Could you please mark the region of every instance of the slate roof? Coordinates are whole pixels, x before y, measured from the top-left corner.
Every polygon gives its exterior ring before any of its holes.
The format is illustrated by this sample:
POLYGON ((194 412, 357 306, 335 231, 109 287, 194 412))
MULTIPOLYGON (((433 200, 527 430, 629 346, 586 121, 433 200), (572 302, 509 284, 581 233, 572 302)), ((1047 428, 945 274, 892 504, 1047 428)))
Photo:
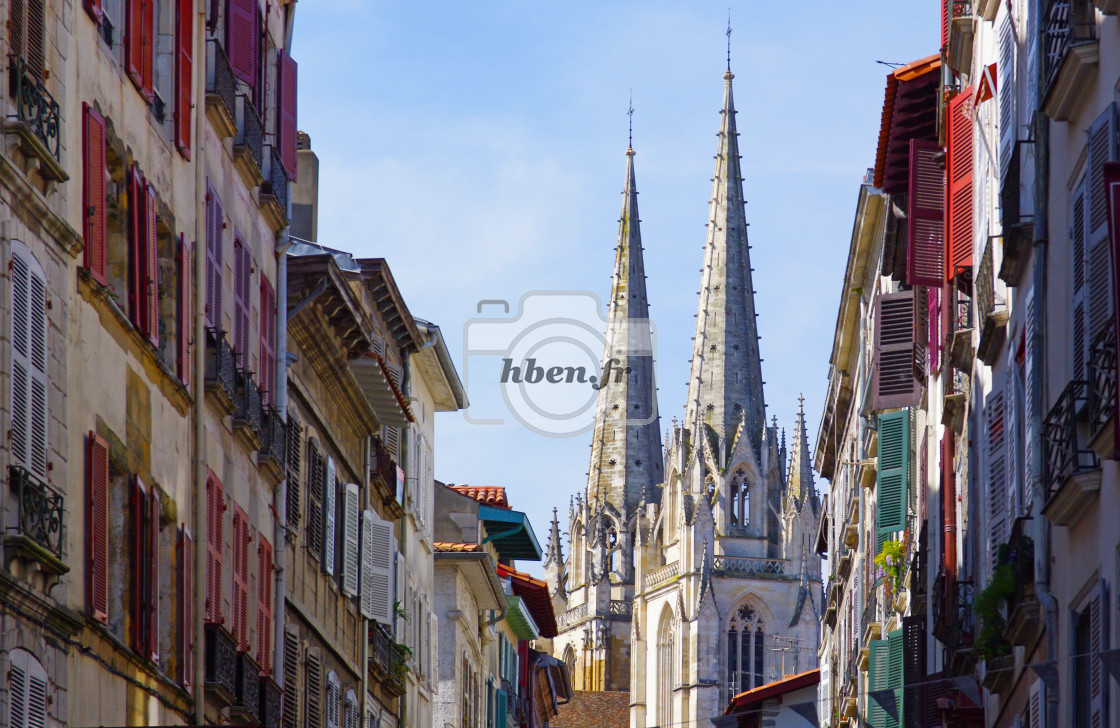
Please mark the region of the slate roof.
POLYGON ((629 692, 621 691, 600 692, 596 691, 574 691, 572 699, 568 702, 559 706, 559 714, 548 722, 554 728, 629 728, 629 692))

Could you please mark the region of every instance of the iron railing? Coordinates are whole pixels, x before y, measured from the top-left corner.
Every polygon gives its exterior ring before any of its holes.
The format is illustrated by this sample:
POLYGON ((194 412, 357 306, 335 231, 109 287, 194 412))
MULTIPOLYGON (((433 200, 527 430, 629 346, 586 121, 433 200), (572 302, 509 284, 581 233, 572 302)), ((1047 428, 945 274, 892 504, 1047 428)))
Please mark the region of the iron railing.
POLYGON ((953 607, 948 615, 949 619, 946 647, 958 651, 971 649, 975 635, 975 622, 972 611, 972 606, 975 594, 975 588, 972 580, 955 580, 951 586, 950 603, 953 607))
POLYGON ((261 195, 272 195, 287 219, 289 206, 289 180, 287 171, 284 166, 278 149, 274 144, 267 146, 265 156, 269 163, 265 181, 261 188, 261 195))
POLYGON ((952 290, 953 302, 950 324, 950 334, 973 328, 974 324, 973 315, 973 272, 971 266, 959 266, 955 268, 952 290))
POLYGON ((216 40, 207 41, 206 92, 207 96, 215 96, 220 99, 225 106, 231 118, 235 111, 236 79, 225 51, 221 44, 216 40))
POLYGON ((236 118, 237 132, 234 142, 234 147, 244 147, 256 165, 258 171, 263 169, 263 124, 251 98, 244 94, 237 94, 236 101, 236 118))
POLYGON ((1087 439, 1079 427, 1080 416, 1088 404, 1090 387, 1088 381, 1072 379, 1059 396, 1043 422, 1042 429, 1044 464, 1044 482, 1047 488, 1048 497, 1053 496, 1071 474, 1099 468, 1099 461, 1095 452, 1087 447, 1087 439))
POLYGON ((717 575, 734 577, 739 576, 780 575, 784 573, 783 560, 748 557, 726 556, 715 556, 713 566, 713 570, 717 575))
POLYGON ((262 676, 260 680, 260 708, 258 713, 262 728, 281 728, 282 720, 282 690, 272 679, 262 676))
POLYGON ((238 655, 234 639, 218 624, 206 624, 204 633, 205 645, 205 682, 208 688, 213 688, 224 692, 227 699, 232 701, 237 694, 238 655))
POLYGON ((222 391, 227 397, 231 398, 235 395, 237 381, 236 376, 235 360, 232 348, 224 332, 214 328, 206 328, 205 384, 207 389, 222 391))
POLYGON ((236 672, 235 706, 253 718, 255 722, 259 721, 261 704, 260 683, 260 669, 246 652, 238 653, 236 672))
POLYGON ((257 458, 271 460, 282 472, 286 466, 287 446, 287 426, 280 414, 272 405, 265 405, 263 409, 263 424, 261 434, 262 443, 257 458))
POLYGON ((21 466, 10 466, 9 471, 9 480, 11 488, 16 494, 18 505, 17 531, 61 559, 63 547, 63 530, 65 511, 65 500, 63 495, 21 466))
POLYGON ((260 435, 263 428, 262 401, 260 390, 257 386, 252 371, 242 368, 237 371, 237 385, 234 400, 235 407, 233 416, 234 424, 246 427, 255 434, 260 435))
POLYGON ((1069 0, 1051 0, 1044 19, 1046 92, 1051 88, 1060 70, 1070 46, 1095 40, 1095 24, 1091 6, 1084 11, 1079 11, 1078 4, 1069 0))
POLYGON ((404 678, 407 671, 406 656, 401 647, 395 643, 389 629, 380 623, 372 622, 370 629, 370 667, 383 678, 382 686, 391 692, 400 695, 404 689, 404 678))
POLYGON ((1091 437, 1095 438, 1105 428, 1115 415, 1117 390, 1117 351, 1112 321, 1110 320, 1092 343, 1089 356, 1089 390, 1091 437))
POLYGON ((15 102, 16 112, 13 117, 26 124, 39 141, 44 145, 55 160, 59 161, 59 151, 61 124, 60 106, 46 89, 41 79, 36 78, 24 58, 15 54, 9 54, 9 92, 15 102))
POLYGON ((1025 524, 1031 518, 1019 518, 1014 521, 1011 531, 1011 535, 1007 545, 1006 560, 1011 567, 1015 578, 1015 586, 1011 597, 1008 601, 1008 610, 1009 614, 1029 596, 1033 596, 1034 588, 1034 544, 1032 539, 1024 533, 1025 524))

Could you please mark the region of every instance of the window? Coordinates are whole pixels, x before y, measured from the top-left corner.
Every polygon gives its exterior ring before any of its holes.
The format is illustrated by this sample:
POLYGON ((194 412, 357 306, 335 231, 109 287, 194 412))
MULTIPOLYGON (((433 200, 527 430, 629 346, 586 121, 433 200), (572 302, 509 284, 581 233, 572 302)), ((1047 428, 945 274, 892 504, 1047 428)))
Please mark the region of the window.
POLYGON ((347 690, 345 700, 345 704, 344 719, 345 723, 344 728, 359 728, 358 722, 359 708, 355 692, 352 690, 347 690))
POLYGON ((301 700, 300 687, 301 648, 299 634, 289 625, 284 631, 284 662, 282 716, 282 728, 299 728, 299 707, 301 700))
POLYGON ((238 504, 234 504, 231 545, 233 568, 232 633, 240 651, 245 652, 249 650, 250 646, 248 625, 249 621, 248 615, 249 605, 248 545, 250 540, 250 533, 248 517, 238 504))
POLYGON ((9 654, 8 687, 8 725, 12 728, 41 728, 48 724, 49 682, 45 669, 31 653, 22 649, 14 649, 9 654))
POLYGON ((318 650, 312 649, 307 652, 306 661, 305 687, 306 711, 306 728, 321 728, 323 716, 322 703, 323 698, 322 693, 323 678, 322 673, 322 658, 318 650))
POLYGON ((764 681, 765 649, 765 632, 763 620, 754 607, 749 604, 742 604, 733 614, 727 632, 727 678, 728 698, 747 690, 762 685, 764 681))
POLYGON ((330 671, 327 676, 326 694, 325 698, 326 702, 325 708, 327 728, 341 728, 339 715, 341 695, 340 694, 340 685, 338 677, 334 671, 330 671))
POLYGON ((223 484, 211 470, 208 477, 206 498, 207 526, 207 572, 206 595, 206 622, 212 624, 220 624, 223 620, 221 608, 222 596, 223 546, 225 501, 223 484))
POLYGON ((235 232, 234 247, 234 293, 233 348, 240 367, 247 370, 255 368, 251 366, 249 345, 250 337, 250 293, 252 264, 251 255, 245 242, 239 233, 235 232))
POLYGON ((731 524, 738 526, 747 526, 750 521, 749 500, 750 502, 749 487, 746 482, 744 469, 738 468, 732 477, 730 489, 730 498, 731 524))
POLYGON ((132 560, 130 566, 132 581, 131 604, 131 638, 133 648, 144 658, 158 663, 160 659, 159 641, 160 637, 159 612, 160 597, 159 582, 161 576, 160 557, 160 534, 162 514, 162 500, 156 489, 144 483, 138 475, 132 477, 130 514, 131 522, 130 540, 132 560))
POLYGON ((12 241, 10 326, 11 338, 11 465, 23 467, 45 481, 48 474, 48 387, 49 331, 47 313, 47 283, 42 267, 26 246, 18 241, 12 241))
POLYGON ((271 674, 272 652, 272 637, 273 551, 270 543, 262 534, 259 538, 258 553, 257 588, 258 593, 257 616, 257 661, 262 673, 271 674))
POLYGON ((213 186, 208 183, 206 201, 206 323, 208 327, 221 330, 224 328, 222 302, 223 270, 223 241, 226 224, 221 200, 213 186))
POLYGON ((1071 664, 1073 716, 1073 725, 1100 726, 1107 718, 1105 703, 1107 696, 1108 677, 1101 660, 1096 656, 1108 649, 1107 629, 1108 624, 1106 589, 1103 580, 1099 580, 1082 602, 1080 609, 1072 614, 1071 646, 1072 654, 1071 664))
POLYGON ((325 486, 325 462, 318 447, 317 441, 313 438, 307 438, 307 460, 306 477, 308 500, 306 540, 308 549, 312 557, 317 560, 321 559, 323 539, 323 515, 322 511, 325 486))
POLYGON ((30 72, 36 80, 44 79, 45 61, 45 21, 44 0, 10 0, 9 9, 9 42, 11 53, 22 57, 26 63, 30 72))
POLYGON ((662 613, 657 639, 657 708, 656 719, 660 725, 669 725, 673 722, 671 710, 672 694, 674 685, 673 676, 674 668, 673 647, 674 636, 672 612, 667 606, 662 613))

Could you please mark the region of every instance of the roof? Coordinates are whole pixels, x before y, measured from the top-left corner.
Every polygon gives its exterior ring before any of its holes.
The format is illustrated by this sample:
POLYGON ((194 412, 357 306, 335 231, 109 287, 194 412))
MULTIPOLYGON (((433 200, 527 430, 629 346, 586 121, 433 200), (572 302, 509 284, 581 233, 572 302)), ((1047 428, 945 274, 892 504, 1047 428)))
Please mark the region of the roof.
POLYGON ((623 691, 574 691, 571 700, 565 704, 560 705, 558 715, 550 721, 550 726, 562 728, 629 728, 629 713, 630 693, 623 691))
POLYGON ((426 337, 422 335, 397 286, 387 263, 382 257, 381 258, 360 259, 356 262, 360 267, 360 274, 372 294, 380 312, 399 348, 404 351, 416 351, 424 342, 426 337))
POLYGON ((480 610, 496 610, 504 613, 508 608, 508 602, 504 590, 496 572, 494 562, 490 554, 472 544, 438 544, 434 556, 435 567, 455 565, 470 586, 480 610), (447 548, 440 549, 441 545, 447 548))
POLYGON ((499 576, 511 579, 511 587, 514 594, 524 600, 542 637, 547 638, 554 638, 558 632, 553 609, 546 582, 503 565, 499 564, 497 568, 499 576))
POLYGON ((479 505, 478 518, 486 533, 483 544, 492 542, 497 550, 500 558, 505 559, 540 561, 542 557, 542 551, 525 513, 487 505, 479 505))
POLYGON ((447 553, 456 552, 471 552, 482 551, 482 547, 479 544, 435 542, 433 546, 434 551, 447 553))
POLYGON ((723 715, 730 715, 756 707, 767 700, 780 697, 785 694, 820 683, 820 669, 816 668, 796 675, 789 675, 782 679, 739 694, 732 698, 725 710, 723 715))
POLYGON ((459 485, 449 484, 448 487, 463 495, 470 497, 482 504, 499 508, 508 509, 509 507, 504 487, 459 485))
POLYGON ((888 74, 874 173, 874 186, 891 195, 908 189, 909 141, 917 138, 937 140, 936 115, 937 92, 940 82, 940 55, 932 55, 905 65, 888 74))

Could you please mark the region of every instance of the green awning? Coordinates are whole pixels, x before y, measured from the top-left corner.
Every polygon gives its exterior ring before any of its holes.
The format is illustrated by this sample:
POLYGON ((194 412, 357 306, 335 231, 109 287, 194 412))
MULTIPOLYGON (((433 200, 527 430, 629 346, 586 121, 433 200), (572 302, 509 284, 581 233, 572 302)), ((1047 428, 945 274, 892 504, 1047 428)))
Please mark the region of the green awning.
POLYGON ((481 543, 493 543, 501 558, 519 560, 539 561, 542 557, 542 552, 531 526, 526 515, 522 512, 485 505, 479 505, 479 519, 485 530, 486 536, 481 543))
POLYGON ((506 595, 509 606, 506 618, 519 640, 529 640, 536 639, 539 635, 539 630, 532 617, 528 607, 520 596, 506 595))

